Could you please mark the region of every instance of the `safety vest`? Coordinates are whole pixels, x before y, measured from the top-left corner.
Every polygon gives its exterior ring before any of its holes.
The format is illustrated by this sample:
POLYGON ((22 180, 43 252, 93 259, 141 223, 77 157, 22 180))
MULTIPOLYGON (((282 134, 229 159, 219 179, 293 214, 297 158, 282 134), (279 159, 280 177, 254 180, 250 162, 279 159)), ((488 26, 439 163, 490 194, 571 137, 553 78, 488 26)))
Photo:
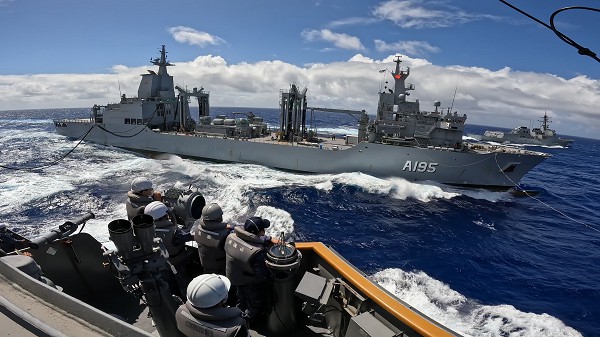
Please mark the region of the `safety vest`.
POLYGON ((225 274, 226 255, 224 248, 225 240, 230 231, 226 228, 227 224, 225 223, 209 221, 203 222, 201 220, 194 235, 194 239, 198 244, 198 251, 201 265, 203 266, 205 273, 225 274))
POLYGON ((176 320, 178 329, 186 336, 191 337, 229 337, 238 336, 243 337, 250 336, 247 328, 245 319, 241 315, 241 310, 236 307, 222 307, 200 308, 195 307, 188 301, 180 306, 176 312, 176 320))
POLYGON ((166 220, 159 220, 155 221, 155 236, 161 238, 169 254, 170 258, 174 257, 180 253, 183 249, 183 246, 177 246, 173 244, 173 239, 175 231, 179 228, 168 219, 166 220))
POLYGON ((127 194, 128 198, 126 202, 126 208, 128 219, 131 221, 133 217, 139 214, 143 214, 144 207, 150 203, 154 201, 152 197, 143 196, 136 194, 132 191, 128 191, 127 194))
POLYGON ((264 276, 255 274, 251 264, 252 258, 259 252, 264 250, 263 241, 257 236, 242 229, 241 226, 236 226, 234 230, 234 234, 229 235, 226 240, 225 248, 226 256, 226 275, 230 280, 233 285, 244 285, 257 284, 265 281, 264 276))

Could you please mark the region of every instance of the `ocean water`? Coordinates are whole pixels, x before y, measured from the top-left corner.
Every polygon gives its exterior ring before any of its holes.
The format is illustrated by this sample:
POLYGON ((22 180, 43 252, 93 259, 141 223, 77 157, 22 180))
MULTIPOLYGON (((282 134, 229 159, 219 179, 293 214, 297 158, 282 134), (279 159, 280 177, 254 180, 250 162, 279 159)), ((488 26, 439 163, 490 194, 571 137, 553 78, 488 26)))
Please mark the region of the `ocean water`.
MULTIPOLYGON (((209 202, 218 202, 224 209, 226 220, 236 224, 255 214, 269 218, 273 225, 269 230, 272 235, 284 232, 298 240, 321 241, 333 247, 352 263, 395 295, 454 330, 467 336, 600 336, 600 223, 598 219, 600 192, 600 141, 576 138, 571 148, 535 148, 554 155, 527 174, 521 182, 540 189, 541 193, 534 197, 516 197, 503 192, 451 187, 433 183, 412 183, 399 179, 380 179, 356 172, 333 175, 313 175, 284 172, 255 165, 215 163, 169 155, 150 158, 129 151, 66 139, 55 133, 51 119, 90 115, 88 109, 0 111, 0 221, 26 236, 34 236, 88 211, 97 214, 84 228, 102 242, 108 241, 107 224, 112 220, 125 217, 125 196, 132 178, 143 175, 151 179, 159 190, 192 186, 200 191, 209 202)), ((356 120, 345 115, 319 114, 314 119, 320 131, 341 135, 356 133, 356 120)), ((276 127, 277 110, 240 108, 236 111, 253 111, 276 127)), ((483 133, 484 127, 467 125, 467 133, 483 133)), ((212 108, 213 115, 236 109, 212 108)))

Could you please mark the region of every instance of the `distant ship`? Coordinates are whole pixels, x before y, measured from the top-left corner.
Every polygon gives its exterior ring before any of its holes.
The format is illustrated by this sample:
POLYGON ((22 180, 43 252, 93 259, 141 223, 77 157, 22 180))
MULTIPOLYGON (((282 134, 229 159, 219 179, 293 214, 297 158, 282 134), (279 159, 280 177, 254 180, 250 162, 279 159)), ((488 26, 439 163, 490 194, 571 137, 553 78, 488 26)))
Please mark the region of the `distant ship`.
POLYGON ((486 130, 481 138, 482 141, 491 141, 500 143, 523 144, 554 146, 559 146, 568 147, 574 140, 570 139, 559 137, 554 130, 549 128, 550 120, 546 112, 540 121, 541 125, 540 128, 535 128, 531 129, 525 126, 522 126, 515 128, 509 132, 486 130))
POLYGON ((137 97, 122 95, 119 104, 95 105, 89 118, 54 121, 57 132, 62 135, 106 145, 146 152, 166 153, 218 161, 257 164, 279 169, 309 173, 332 174, 347 172, 359 172, 378 177, 399 177, 411 181, 433 181, 446 184, 506 190, 516 185, 525 174, 550 156, 544 153, 496 145, 467 143, 462 140, 466 116, 455 113, 439 111, 440 102, 435 102, 435 112, 420 112, 418 101, 408 101, 409 91, 414 89, 414 85, 404 83, 411 69, 400 70, 401 59, 397 56, 395 71, 389 71, 394 81, 393 89, 386 86, 380 94, 376 118, 371 121, 365 111, 309 107, 306 100, 306 89, 300 90, 293 84, 289 90, 280 92, 280 123, 277 129, 270 129, 263 119, 250 112, 212 118, 209 114, 209 93, 202 88, 189 91, 173 85, 173 77, 167 73, 167 67, 172 65, 166 58, 167 53, 163 44, 159 57, 151 61, 159 69, 142 75, 137 97), (307 118, 315 111, 336 112, 357 115, 358 135, 323 138, 307 125, 307 118), (189 105, 190 98, 197 99, 199 113, 196 119, 191 117, 189 105))

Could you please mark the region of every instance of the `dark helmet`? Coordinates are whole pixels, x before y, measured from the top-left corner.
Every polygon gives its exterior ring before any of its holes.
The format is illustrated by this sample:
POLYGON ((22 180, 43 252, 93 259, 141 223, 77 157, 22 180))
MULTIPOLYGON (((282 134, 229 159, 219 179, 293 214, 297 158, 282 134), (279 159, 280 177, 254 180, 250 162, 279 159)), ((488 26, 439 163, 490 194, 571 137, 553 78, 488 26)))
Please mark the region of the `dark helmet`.
POLYGON ((202 210, 202 214, 201 219, 204 221, 222 221, 223 212, 220 206, 216 203, 211 203, 211 204, 204 206, 202 210))
POLYGON ((268 228, 270 225, 270 221, 266 219, 264 219, 260 217, 252 217, 248 219, 247 219, 244 224, 244 230, 253 234, 258 234, 259 231, 263 229, 268 228))

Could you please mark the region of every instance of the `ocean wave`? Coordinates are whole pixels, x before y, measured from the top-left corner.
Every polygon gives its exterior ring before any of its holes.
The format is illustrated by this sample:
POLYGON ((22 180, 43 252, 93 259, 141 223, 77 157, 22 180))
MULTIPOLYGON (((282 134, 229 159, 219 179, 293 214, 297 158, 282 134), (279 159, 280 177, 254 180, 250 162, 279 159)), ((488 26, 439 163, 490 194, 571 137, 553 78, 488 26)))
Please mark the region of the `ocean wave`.
POLYGON ((484 305, 472 300, 453 290, 447 285, 442 282, 432 278, 422 271, 412 272, 407 272, 400 269, 385 269, 371 276, 374 281, 396 296, 430 317, 436 317, 437 321, 457 332, 466 336, 538 337, 559 336, 571 337, 582 336, 578 331, 565 325, 562 321, 545 313, 541 314, 523 312, 510 305, 484 305))

